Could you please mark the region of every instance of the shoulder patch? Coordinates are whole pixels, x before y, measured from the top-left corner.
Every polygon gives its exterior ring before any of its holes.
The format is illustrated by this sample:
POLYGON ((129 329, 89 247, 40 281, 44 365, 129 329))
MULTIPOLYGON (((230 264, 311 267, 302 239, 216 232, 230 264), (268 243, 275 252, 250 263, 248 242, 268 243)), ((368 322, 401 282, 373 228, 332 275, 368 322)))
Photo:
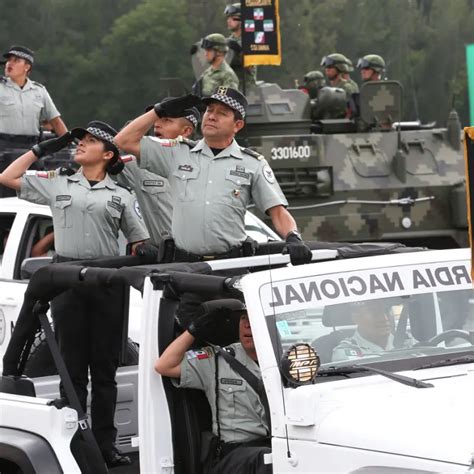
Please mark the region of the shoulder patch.
POLYGON ((180 140, 178 139, 163 139, 155 137, 150 137, 150 139, 162 146, 165 147, 174 147, 179 145, 180 144, 180 140))
POLYGON ((130 187, 123 184, 119 183, 115 181, 114 180, 114 184, 117 186, 127 190, 131 195, 133 193, 133 189, 130 187))
POLYGON ((121 157, 123 163, 127 163, 132 161, 136 159, 135 156, 131 155, 126 155, 121 157))
POLYGON ((50 179, 54 178, 58 176, 58 172, 56 170, 44 171, 27 170, 25 173, 25 176, 34 176, 39 178, 50 179))
POLYGON ((256 159, 260 161, 261 160, 264 158, 263 155, 260 154, 254 150, 244 147, 240 147, 240 150, 244 153, 251 156, 256 159))
POLYGON ((32 83, 42 88, 44 88, 46 87, 42 84, 38 82, 34 81, 32 81, 32 83))
POLYGON ((211 347, 206 347, 200 350, 195 350, 187 351, 186 353, 186 357, 188 360, 193 359, 197 359, 201 360, 208 359, 214 357, 214 353, 211 347))

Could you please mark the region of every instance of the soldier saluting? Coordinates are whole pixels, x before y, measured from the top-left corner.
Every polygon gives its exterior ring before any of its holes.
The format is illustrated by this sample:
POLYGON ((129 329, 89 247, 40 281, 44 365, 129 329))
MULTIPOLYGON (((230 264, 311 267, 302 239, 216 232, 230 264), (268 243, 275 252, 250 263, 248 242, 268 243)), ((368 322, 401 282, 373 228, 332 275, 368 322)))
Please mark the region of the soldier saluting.
POLYGON ((174 261, 197 261, 209 258, 229 258, 243 256, 243 244, 246 239, 244 219, 247 206, 252 200, 261 211, 268 213, 276 230, 287 242, 287 248, 293 264, 305 263, 311 260, 311 253, 299 235, 295 221, 286 208, 287 203, 271 169, 264 158, 251 150, 240 147, 235 140, 236 133, 243 128, 247 105, 246 97, 234 88, 218 87, 211 96, 202 100, 207 107, 203 116, 202 127, 203 139, 197 142, 174 140, 160 140, 144 135, 158 116, 177 116, 182 110, 199 104, 200 100, 192 95, 155 105, 154 109, 135 119, 117 134, 114 141, 119 147, 139 158, 140 166, 168 178, 174 201, 172 232, 175 242, 174 261))

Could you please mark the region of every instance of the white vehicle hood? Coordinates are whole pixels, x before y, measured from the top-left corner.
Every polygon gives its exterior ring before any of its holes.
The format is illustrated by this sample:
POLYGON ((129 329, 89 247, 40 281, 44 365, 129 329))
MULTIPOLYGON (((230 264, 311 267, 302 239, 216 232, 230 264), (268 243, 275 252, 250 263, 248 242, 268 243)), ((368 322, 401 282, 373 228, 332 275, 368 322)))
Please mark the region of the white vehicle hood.
POLYGON ((402 374, 433 383, 434 388, 418 388, 410 387, 377 375, 369 375, 355 379, 351 379, 298 388, 289 397, 288 419, 299 420, 300 427, 291 426, 289 438, 308 439, 322 443, 434 460, 465 465, 469 465, 474 451, 474 411, 472 407, 474 396, 474 363, 464 365, 406 372, 402 374), (301 395, 294 396, 302 388, 301 395), (310 406, 312 414, 308 412, 310 406))

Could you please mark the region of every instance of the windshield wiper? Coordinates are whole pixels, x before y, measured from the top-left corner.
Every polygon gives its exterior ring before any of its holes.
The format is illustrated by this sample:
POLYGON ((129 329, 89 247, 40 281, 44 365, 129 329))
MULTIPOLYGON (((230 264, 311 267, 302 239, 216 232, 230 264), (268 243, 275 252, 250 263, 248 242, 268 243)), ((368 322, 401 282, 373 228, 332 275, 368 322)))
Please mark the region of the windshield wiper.
POLYGON ((418 367, 412 370, 417 370, 431 368, 448 366, 474 362, 474 356, 467 355, 462 357, 454 358, 449 358, 440 360, 418 367))
POLYGON ((430 383, 424 382, 417 379, 408 377, 398 374, 383 370, 373 368, 373 367, 362 365, 353 365, 351 366, 331 367, 326 369, 322 369, 318 372, 318 376, 347 375, 354 373, 363 372, 378 374, 400 383, 417 388, 430 388, 434 386, 430 383))

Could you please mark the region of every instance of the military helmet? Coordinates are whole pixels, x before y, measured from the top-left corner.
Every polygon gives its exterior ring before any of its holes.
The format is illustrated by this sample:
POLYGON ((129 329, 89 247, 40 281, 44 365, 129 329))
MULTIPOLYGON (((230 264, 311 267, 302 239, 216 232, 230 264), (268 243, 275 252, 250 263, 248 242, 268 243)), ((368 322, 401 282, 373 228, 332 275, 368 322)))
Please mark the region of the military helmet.
POLYGON ((320 65, 326 68, 333 67, 340 72, 350 72, 347 63, 347 59, 344 55, 337 53, 333 53, 323 57, 320 65))
POLYGON ((345 64, 347 67, 347 72, 352 72, 354 69, 353 64, 351 60, 345 56, 344 55, 345 60, 345 64))
POLYGON ((213 49, 217 51, 224 52, 224 53, 228 51, 228 46, 226 38, 222 34, 218 33, 214 33, 208 35, 202 39, 201 44, 201 48, 206 49, 213 49))
POLYGON ((316 98, 318 90, 325 86, 326 80, 324 75, 321 71, 315 70, 309 72, 305 74, 304 79, 303 86, 307 89, 309 94, 311 98, 316 98))
POLYGON ((241 17, 241 4, 239 3, 234 3, 227 5, 225 8, 224 13, 226 17, 235 17, 240 19, 241 17))
POLYGON ((383 73, 386 67, 384 59, 380 56, 375 54, 369 54, 358 60, 357 64, 357 68, 364 69, 368 68, 373 70, 379 73, 383 73))

